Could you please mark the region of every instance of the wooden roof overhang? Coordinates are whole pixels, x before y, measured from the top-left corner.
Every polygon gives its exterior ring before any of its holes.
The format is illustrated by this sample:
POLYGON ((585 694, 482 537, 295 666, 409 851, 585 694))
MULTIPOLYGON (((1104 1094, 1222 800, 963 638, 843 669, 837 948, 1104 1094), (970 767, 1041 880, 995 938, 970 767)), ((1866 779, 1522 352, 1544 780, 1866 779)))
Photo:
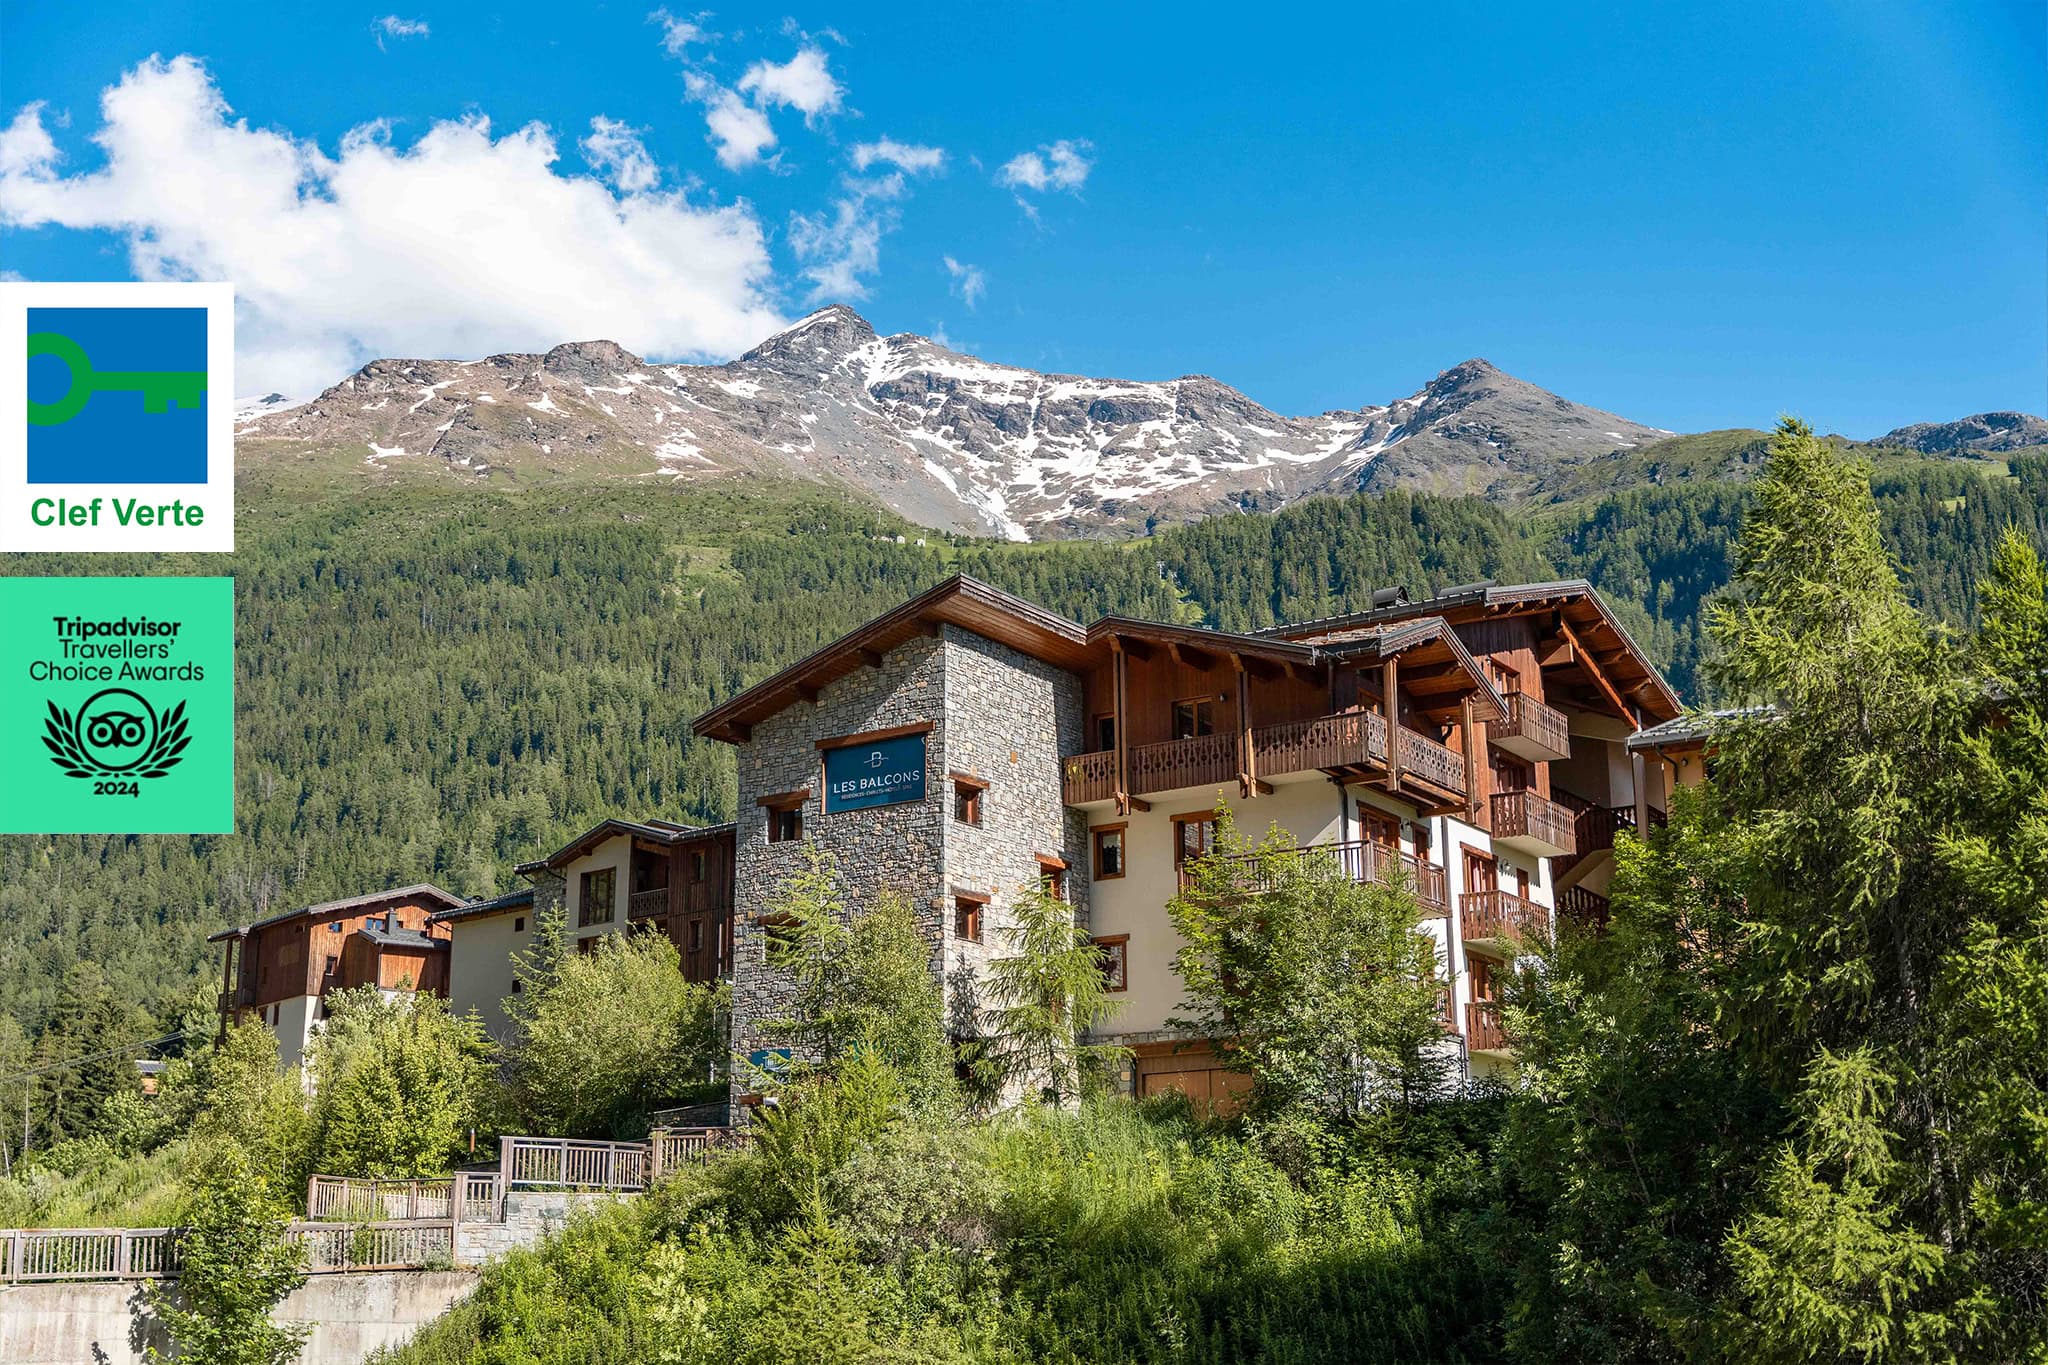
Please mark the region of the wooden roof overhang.
POLYGON ((1314 621, 1271 628, 1272 635, 1297 640, 1339 639, 1348 629, 1435 616, 1455 625, 1510 616, 1535 618, 1538 624, 1539 662, 1545 671, 1546 695, 1555 687, 1574 704, 1615 714, 1633 724, 1646 726, 1673 719, 1683 712, 1678 698, 1652 662, 1586 580, 1561 581, 1507 586, 1477 584, 1449 591, 1434 598, 1314 621))
POLYGON ((731 743, 747 743, 753 726, 800 701, 814 701, 824 686, 859 669, 879 666, 887 652, 918 636, 934 636, 948 623, 1060 667, 1079 670, 1091 661, 1086 633, 1079 625, 1041 607, 964 575, 956 575, 702 714, 691 724, 694 734, 731 743))
POLYGON ((342 914, 351 914, 383 904, 403 900, 439 900, 445 910, 466 904, 462 898, 429 883, 419 883, 403 887, 315 904, 274 915, 247 925, 230 927, 211 934, 206 941, 210 943, 245 937, 252 932, 303 918, 317 919, 342 914))
POLYGON ((1270 679, 1284 672, 1304 677, 1319 672, 1321 662, 1315 647, 1267 638, 1107 615, 1087 628, 1086 641, 1098 663, 1104 648, 1143 661, 1162 655, 1179 664, 1203 668, 1222 663, 1235 664, 1254 677, 1270 679))
POLYGON ((690 827, 663 821, 635 822, 614 817, 607 818, 547 856, 518 865, 514 870, 523 875, 561 866, 587 854, 603 843, 615 837, 630 836, 636 849, 664 853, 677 846, 710 841, 731 833, 736 827, 730 823, 716 826, 690 827))
POLYGON ((1398 685, 1414 709, 1442 727, 1462 723, 1465 702, 1472 702, 1475 720, 1493 722, 1506 717, 1506 702, 1454 630, 1440 617, 1427 617, 1328 642, 1320 648, 1324 654, 1356 665, 1393 658, 1399 659, 1398 685))

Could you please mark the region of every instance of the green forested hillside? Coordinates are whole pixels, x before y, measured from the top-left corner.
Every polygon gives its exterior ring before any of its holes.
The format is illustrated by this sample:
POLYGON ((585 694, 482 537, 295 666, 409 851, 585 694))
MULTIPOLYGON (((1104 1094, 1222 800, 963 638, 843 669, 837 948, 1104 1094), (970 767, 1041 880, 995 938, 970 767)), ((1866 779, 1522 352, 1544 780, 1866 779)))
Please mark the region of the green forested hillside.
MULTIPOLYGON (((217 967, 202 940, 211 929, 300 903, 425 878, 464 894, 498 890, 518 862, 603 813, 623 811, 702 821, 730 816, 731 755, 687 736, 692 715, 952 571, 967 571, 1083 620, 1108 611, 1246 628, 1355 608, 1373 588, 1398 582, 1417 592, 1483 577, 1587 576, 1604 590, 1689 697, 1696 697, 1700 603, 1727 579, 1727 546, 1743 497, 1741 484, 1688 480, 1530 511, 1408 494, 1310 501, 1273 516, 1221 517, 1134 543, 1018 546, 941 537, 812 486, 775 485, 454 493, 395 490, 319 498, 247 484, 233 559, 7 557, 0 573, 233 573, 238 581, 238 833, 223 837, 0 837, 0 1076, 26 1053, 61 1057, 165 1027, 217 967)), ((2008 477, 1979 463, 1887 465, 1877 481, 1888 534, 1922 603, 1941 619, 1964 620, 1999 527, 2014 522, 2048 538, 2048 462, 2019 459, 2008 477)), ((83 1121, 89 1093, 52 1112, 36 1107, 60 1132, 83 1121)))

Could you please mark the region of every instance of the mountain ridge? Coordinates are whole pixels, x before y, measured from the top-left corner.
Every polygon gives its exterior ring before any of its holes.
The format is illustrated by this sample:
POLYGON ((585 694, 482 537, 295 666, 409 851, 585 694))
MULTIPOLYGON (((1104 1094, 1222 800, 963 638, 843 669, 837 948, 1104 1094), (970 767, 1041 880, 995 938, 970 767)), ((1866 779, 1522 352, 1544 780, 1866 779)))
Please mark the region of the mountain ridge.
MULTIPOLYGON (((1566 399, 1475 357, 1443 370, 1407 397, 1304 416, 1282 416, 1212 375, 1141 381, 1045 372, 983 360, 911 332, 884 336, 850 306, 824 306, 723 365, 653 364, 609 340, 566 342, 540 353, 505 353, 469 360, 375 359, 307 403, 287 405, 273 394, 237 409, 237 446, 257 463, 310 464, 381 482, 425 477, 534 483, 593 478, 661 483, 760 473, 844 485, 920 526, 1017 540, 1138 535, 1221 512, 1271 511, 1309 496, 1400 488, 1520 503, 1561 485, 1631 468, 1625 456, 1679 435, 1566 399)), ((2048 424, 2018 413, 1989 415, 1901 430, 1926 443, 2012 441, 2048 424)))

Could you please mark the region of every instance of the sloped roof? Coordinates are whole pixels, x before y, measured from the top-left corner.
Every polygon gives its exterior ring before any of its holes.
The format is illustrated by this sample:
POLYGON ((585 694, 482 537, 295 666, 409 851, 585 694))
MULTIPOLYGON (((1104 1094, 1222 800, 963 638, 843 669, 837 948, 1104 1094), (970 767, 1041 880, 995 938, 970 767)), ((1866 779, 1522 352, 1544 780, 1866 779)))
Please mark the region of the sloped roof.
POLYGON ((633 821, 609 816, 544 858, 520 864, 515 870, 525 875, 570 861, 607 839, 621 835, 628 835, 666 846, 688 845, 731 835, 737 829, 733 823, 698 827, 685 826, 665 821, 633 821))
POLYGON ((284 912, 249 924, 221 930, 209 936, 207 942, 216 942, 303 917, 316 919, 350 912, 400 900, 439 900, 445 909, 463 905, 462 898, 430 883, 418 883, 403 887, 314 904, 284 912))
POLYGON ((535 889, 529 886, 493 897, 479 899, 451 909, 436 912, 429 918, 436 923, 447 923, 487 917, 496 914, 531 906, 535 899, 535 889))
POLYGON ((418 930, 406 929, 382 929, 367 925, 356 931, 370 941, 381 946, 446 950, 449 946, 448 940, 433 938, 418 930))

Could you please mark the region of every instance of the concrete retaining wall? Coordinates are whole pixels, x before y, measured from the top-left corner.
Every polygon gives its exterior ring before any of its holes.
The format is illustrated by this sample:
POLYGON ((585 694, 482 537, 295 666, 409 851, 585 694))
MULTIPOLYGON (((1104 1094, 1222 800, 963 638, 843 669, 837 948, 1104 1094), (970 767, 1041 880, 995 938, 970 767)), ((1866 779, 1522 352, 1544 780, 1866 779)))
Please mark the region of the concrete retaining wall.
MULTIPOLYGON (((146 1314, 141 1284, 133 1282, 32 1284, 0 1288, 0 1360, 10 1365, 142 1365, 145 1345, 167 1350, 169 1344, 146 1314)), ((355 1365, 378 1347, 400 1344, 473 1291, 478 1276, 475 1271, 421 1271, 316 1276, 279 1306, 274 1319, 316 1323, 300 1365, 355 1365)))

